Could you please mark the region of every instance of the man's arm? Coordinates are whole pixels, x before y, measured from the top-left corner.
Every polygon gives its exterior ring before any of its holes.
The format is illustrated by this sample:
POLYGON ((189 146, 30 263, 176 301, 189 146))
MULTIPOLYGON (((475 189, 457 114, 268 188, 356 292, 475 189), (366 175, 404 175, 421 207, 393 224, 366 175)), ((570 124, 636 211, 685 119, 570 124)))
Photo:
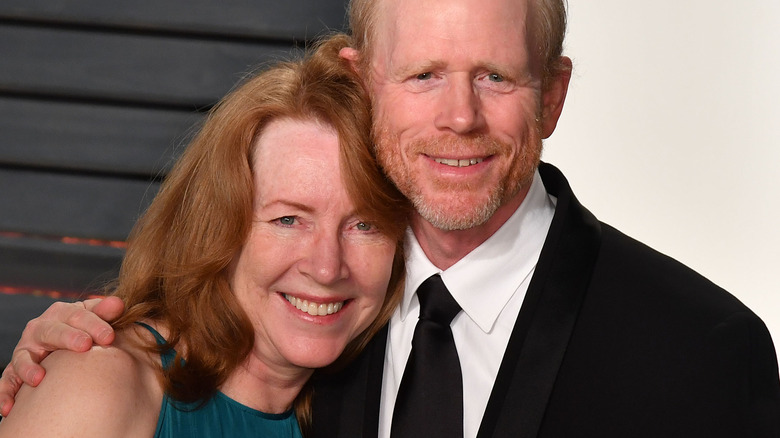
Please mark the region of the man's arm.
POLYGON ((84 353, 78 353, 62 350, 48 356, 43 363, 48 369, 48 377, 36 388, 24 385, 18 393, 15 408, 0 424, 0 438, 13 437, 51 437, 55 436, 102 437, 111 436, 134 437, 148 437, 153 435, 162 398, 162 392, 151 357, 126 342, 115 342, 118 346, 95 347, 84 353))
POLYGON ((19 342, 14 350, 11 361, 4 371, 0 380, 0 415, 7 416, 13 405, 15 396, 23 383, 36 387, 45 376, 45 369, 39 364, 50 352, 60 349, 82 352, 89 350, 94 343, 106 346, 114 341, 114 332, 108 322, 120 316, 124 310, 124 303, 118 297, 109 297, 105 299, 94 299, 73 303, 58 302, 49 307, 42 315, 28 322, 19 342))

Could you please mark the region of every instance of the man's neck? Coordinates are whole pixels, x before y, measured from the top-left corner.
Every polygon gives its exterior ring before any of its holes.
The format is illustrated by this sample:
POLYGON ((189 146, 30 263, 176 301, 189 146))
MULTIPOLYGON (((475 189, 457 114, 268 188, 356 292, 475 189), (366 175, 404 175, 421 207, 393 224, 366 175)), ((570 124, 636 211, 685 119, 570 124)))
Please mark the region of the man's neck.
POLYGON ((512 215, 520 207, 530 188, 530 184, 499 208, 484 224, 464 230, 446 231, 435 227, 415 212, 411 220, 411 228, 423 251, 431 262, 440 269, 445 270, 452 266, 491 237, 512 215))

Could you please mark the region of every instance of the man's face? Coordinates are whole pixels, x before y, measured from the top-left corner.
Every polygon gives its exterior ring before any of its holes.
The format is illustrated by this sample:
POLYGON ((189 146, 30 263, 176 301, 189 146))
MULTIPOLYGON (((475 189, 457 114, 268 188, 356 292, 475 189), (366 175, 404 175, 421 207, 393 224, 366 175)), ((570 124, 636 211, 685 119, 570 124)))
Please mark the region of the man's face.
POLYGON ((392 0, 381 5, 375 45, 369 74, 375 109, 375 128, 379 160, 390 177, 404 194, 412 200, 421 216, 436 227, 445 230, 469 229, 484 224, 500 207, 511 204, 513 212, 524 195, 540 159, 542 134, 539 128, 541 81, 531 60, 526 42, 526 19, 528 10, 526 2, 513 0, 433 0, 421 3, 410 0, 392 0))

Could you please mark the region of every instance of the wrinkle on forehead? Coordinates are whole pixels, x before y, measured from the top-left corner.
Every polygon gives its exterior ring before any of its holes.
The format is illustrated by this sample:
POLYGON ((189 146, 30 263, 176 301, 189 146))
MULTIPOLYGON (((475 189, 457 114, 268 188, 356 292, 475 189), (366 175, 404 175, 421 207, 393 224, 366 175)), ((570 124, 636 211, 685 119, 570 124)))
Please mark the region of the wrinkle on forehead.
POLYGON ((525 1, 499 0, 437 0, 421 3, 408 0, 383 1, 381 17, 378 21, 377 41, 372 62, 374 68, 382 66, 390 70, 400 67, 396 63, 403 59, 415 59, 437 65, 468 57, 479 56, 476 63, 485 65, 500 63, 527 64, 528 55, 527 20, 528 6, 525 1), (437 56, 447 50, 447 59, 437 56), (513 51, 512 46, 518 47, 513 51))
POLYGON ((334 128, 315 119, 299 119, 283 117, 269 122, 263 132, 255 141, 253 162, 256 202, 260 205, 275 200, 269 196, 272 192, 291 193, 315 197, 323 195, 323 191, 335 187, 344 190, 340 166, 339 140, 334 128))

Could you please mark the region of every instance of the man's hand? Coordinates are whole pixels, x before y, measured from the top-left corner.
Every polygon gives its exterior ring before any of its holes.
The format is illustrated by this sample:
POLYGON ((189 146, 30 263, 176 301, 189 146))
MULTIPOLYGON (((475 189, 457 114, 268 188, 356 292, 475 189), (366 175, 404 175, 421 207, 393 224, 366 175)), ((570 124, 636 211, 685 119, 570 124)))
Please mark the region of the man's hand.
POLYGON ((23 383, 36 387, 46 374, 44 368, 39 364, 49 353, 58 349, 65 349, 80 352, 89 350, 93 344, 108 345, 114 341, 114 331, 108 323, 121 315, 124 310, 124 303, 118 297, 107 297, 72 303, 58 302, 49 307, 42 315, 28 322, 20 340, 13 352, 11 363, 5 369, 0 380, 0 415, 7 416, 13 405, 15 396, 23 383))

